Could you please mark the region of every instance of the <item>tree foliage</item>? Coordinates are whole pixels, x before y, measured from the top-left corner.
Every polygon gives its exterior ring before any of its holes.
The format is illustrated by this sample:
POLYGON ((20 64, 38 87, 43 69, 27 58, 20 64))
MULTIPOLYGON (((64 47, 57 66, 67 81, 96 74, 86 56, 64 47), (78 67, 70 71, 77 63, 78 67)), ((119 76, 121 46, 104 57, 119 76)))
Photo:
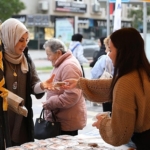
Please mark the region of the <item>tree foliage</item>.
MULTIPOLYGON (((132 22, 132 26, 137 29, 138 29, 138 27, 143 25, 143 9, 141 6, 139 9, 133 10, 135 9, 130 9, 128 13, 128 17, 131 18, 133 18, 132 22)), ((147 10, 147 14, 149 17, 150 13, 150 8, 148 5, 147 10)))
POLYGON ((26 8, 25 7, 24 3, 19 0, 0 0, 0 19, 2 22, 7 19, 11 17, 12 15, 17 14, 22 10, 26 8))

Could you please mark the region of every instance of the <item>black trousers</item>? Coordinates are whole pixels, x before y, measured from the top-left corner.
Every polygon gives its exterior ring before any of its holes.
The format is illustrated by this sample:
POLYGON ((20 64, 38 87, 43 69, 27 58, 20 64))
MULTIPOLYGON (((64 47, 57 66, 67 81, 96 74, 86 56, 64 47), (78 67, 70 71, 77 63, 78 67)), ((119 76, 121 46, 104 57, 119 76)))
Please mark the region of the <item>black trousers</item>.
POLYGON ((61 135, 69 135, 74 136, 78 135, 78 130, 72 131, 65 131, 61 130, 61 135))
POLYGON ((103 111, 104 112, 108 111, 112 112, 112 102, 105 102, 107 103, 102 103, 103 111))
POLYGON ((131 139, 133 139, 131 140, 135 143, 136 147, 136 150, 150 150, 150 129, 141 133, 134 133, 131 139))
POLYGON ((13 142, 12 140, 11 142, 13 147, 14 146, 20 146, 21 144, 13 142))

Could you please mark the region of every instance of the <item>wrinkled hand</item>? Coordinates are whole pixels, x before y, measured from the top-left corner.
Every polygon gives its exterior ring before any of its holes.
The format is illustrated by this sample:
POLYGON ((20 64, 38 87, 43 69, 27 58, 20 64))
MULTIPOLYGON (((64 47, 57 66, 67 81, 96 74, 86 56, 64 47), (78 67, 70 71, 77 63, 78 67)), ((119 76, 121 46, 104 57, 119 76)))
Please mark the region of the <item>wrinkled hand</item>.
POLYGON ((101 121, 105 116, 106 118, 106 115, 105 115, 100 114, 96 115, 96 120, 97 118, 96 122, 95 122, 91 125, 97 128, 98 129, 99 129, 101 121))
POLYGON ((54 90, 53 79, 54 81, 55 74, 53 74, 49 79, 43 82, 41 82, 41 87, 43 90, 46 89, 50 90, 54 90))
POLYGON ((47 109, 46 104, 46 102, 42 102, 44 110, 45 109, 47 109))
POLYGON ((76 88, 78 80, 79 79, 68 79, 63 81, 67 83, 63 86, 61 87, 64 89, 71 89, 76 88))

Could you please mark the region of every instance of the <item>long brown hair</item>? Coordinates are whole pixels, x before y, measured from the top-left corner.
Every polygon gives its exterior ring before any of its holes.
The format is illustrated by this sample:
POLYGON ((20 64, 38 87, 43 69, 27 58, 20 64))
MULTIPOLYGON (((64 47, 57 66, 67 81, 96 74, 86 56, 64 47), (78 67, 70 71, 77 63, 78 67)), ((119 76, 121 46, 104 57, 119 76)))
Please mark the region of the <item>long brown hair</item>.
POLYGON ((143 87, 143 83, 140 71, 140 69, 146 70, 145 71, 150 79, 150 65, 145 53, 144 45, 144 41, 140 34, 136 29, 132 28, 124 28, 119 30, 118 30, 111 34, 110 38, 113 44, 117 50, 117 54, 115 62, 114 71, 114 75, 111 86, 110 93, 110 97, 112 100, 113 93, 112 95, 114 87, 118 79, 124 75, 135 70, 139 71, 138 72, 142 87, 143 87))

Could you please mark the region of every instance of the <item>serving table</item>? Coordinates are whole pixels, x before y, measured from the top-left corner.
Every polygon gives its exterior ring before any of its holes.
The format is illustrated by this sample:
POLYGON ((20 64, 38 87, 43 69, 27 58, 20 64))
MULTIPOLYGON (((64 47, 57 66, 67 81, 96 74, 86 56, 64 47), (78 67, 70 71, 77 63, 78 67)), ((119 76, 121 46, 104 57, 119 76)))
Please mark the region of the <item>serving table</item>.
POLYGON ((79 134, 80 135, 75 136, 63 135, 58 136, 54 138, 50 138, 43 140, 35 140, 35 142, 32 142, 26 143, 20 146, 7 148, 6 150, 129 150, 129 147, 125 146, 125 145, 117 147, 114 147, 104 142, 102 138, 99 136, 95 136, 79 134))

